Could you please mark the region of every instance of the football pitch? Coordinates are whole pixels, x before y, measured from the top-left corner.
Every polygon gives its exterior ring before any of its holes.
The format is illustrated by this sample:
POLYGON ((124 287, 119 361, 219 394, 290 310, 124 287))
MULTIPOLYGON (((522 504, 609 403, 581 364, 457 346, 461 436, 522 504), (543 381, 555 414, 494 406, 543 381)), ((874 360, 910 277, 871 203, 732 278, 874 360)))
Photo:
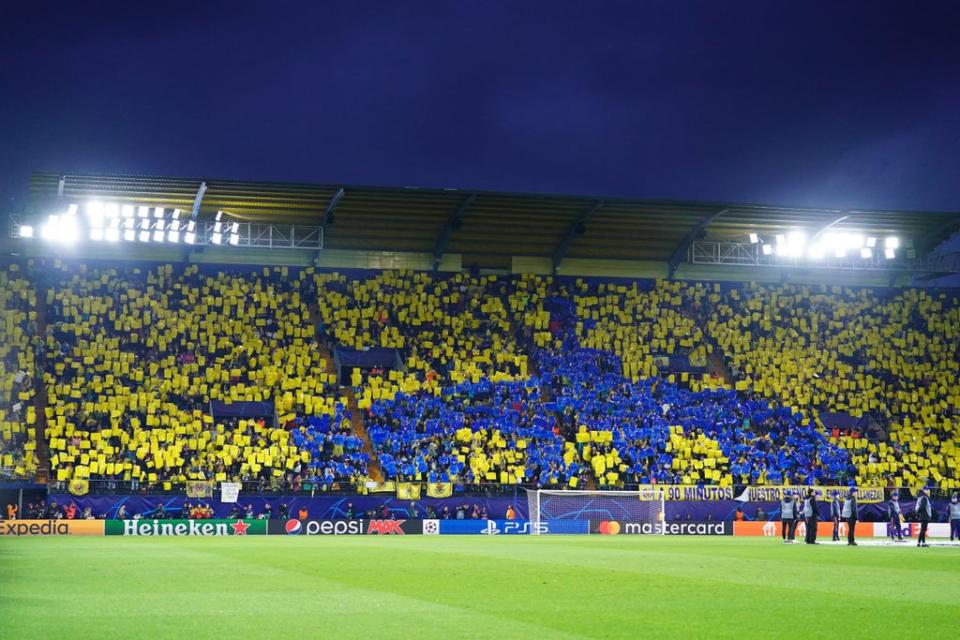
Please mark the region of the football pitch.
POLYGON ((235 538, 0 538, 0 637, 5 638, 396 638, 575 638, 914 637, 953 636, 960 618, 960 548, 870 547, 783 545, 772 539, 629 536, 524 536, 298 537, 235 538))

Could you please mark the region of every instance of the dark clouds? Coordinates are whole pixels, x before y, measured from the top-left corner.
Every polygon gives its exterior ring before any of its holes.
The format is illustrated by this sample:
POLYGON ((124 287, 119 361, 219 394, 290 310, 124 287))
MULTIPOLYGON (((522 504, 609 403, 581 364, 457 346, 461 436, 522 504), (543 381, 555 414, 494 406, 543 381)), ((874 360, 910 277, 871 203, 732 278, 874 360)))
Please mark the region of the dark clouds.
POLYGON ((0 195, 8 209, 20 206, 31 170, 90 171, 346 183, 439 186, 854 207, 958 209, 960 200, 960 10, 955 2, 667 2, 260 3, 251 5, 206 3, 170 8, 154 3, 52 5, 40 12, 0 15, 0 195))

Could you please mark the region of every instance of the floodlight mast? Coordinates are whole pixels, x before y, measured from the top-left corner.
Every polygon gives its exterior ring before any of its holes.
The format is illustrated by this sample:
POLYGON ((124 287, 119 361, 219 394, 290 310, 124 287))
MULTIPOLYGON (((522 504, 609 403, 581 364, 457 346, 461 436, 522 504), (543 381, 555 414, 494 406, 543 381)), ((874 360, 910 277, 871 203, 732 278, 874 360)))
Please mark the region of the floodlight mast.
POLYGON ((195 222, 197 222, 202 201, 208 186, 204 180, 200 185, 196 194, 192 210, 191 219, 195 222))
POLYGON ((816 240, 827 231, 834 226, 852 217, 854 215, 850 213, 842 216, 835 219, 820 229, 811 237, 810 244, 815 244, 816 240))

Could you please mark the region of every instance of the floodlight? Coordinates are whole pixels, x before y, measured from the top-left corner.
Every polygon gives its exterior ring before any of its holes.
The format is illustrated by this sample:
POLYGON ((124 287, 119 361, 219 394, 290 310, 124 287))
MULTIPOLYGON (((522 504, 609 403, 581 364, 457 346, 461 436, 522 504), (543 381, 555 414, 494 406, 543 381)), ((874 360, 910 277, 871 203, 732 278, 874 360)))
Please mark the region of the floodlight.
POLYGON ((132 218, 134 215, 134 207, 131 205, 124 205, 122 208, 122 216, 125 218, 132 218))
POLYGON ((164 221, 160 220, 156 222, 155 221, 154 228, 156 230, 163 231, 165 227, 165 225, 164 221))
POLYGON ((104 232, 102 228, 90 228, 90 239, 94 241, 102 241, 104 238, 104 232))
POLYGON ((891 248, 887 248, 884 250, 885 258, 888 259, 894 259, 896 254, 895 249, 891 248))
MULTIPOLYGON (((102 212, 106 217, 115 218, 120 216, 121 212, 121 207, 115 203, 108 203, 102 207, 102 212)), ((129 213, 125 213, 125 217, 132 217, 133 211, 133 206, 126 206, 122 208, 126 211, 129 208, 129 213)))
POLYGON ((220 221, 223 213, 222 211, 218 211, 215 218, 216 221, 220 221))
POLYGON ((55 228, 58 223, 59 217, 55 215, 49 215, 46 223, 41 228, 41 237, 45 240, 53 240, 55 236, 55 228))
POLYGON ((103 203, 99 201, 91 201, 86 204, 85 208, 88 215, 94 214, 95 215, 102 215, 106 214, 106 209, 103 203))
POLYGON ((130 218, 123 220, 123 227, 126 229, 130 229, 130 230, 134 229, 135 223, 134 219, 130 218))
POLYGON ((786 236, 783 234, 777 234, 776 237, 776 243, 779 245, 785 245, 786 243, 786 236))
POLYGON ((138 237, 139 241, 144 242, 149 242, 150 238, 150 232, 147 230, 141 230, 138 237))
POLYGON ((154 211, 154 217, 157 218, 163 218, 164 212, 164 208, 160 207, 156 207, 154 211))
POLYGON ((824 255, 824 250, 821 244, 813 244, 809 249, 809 257, 812 259, 817 260, 821 259, 824 255))
POLYGON ((860 251, 861 258, 866 259, 867 259, 871 258, 872 254, 872 250, 871 249, 867 247, 863 247, 860 251))
POLYGON ((165 233, 161 230, 155 230, 153 234, 153 240, 156 242, 163 242, 165 237, 164 234, 165 233))
POLYGON ((62 243, 71 244, 78 238, 78 229, 75 216, 68 216, 61 220, 58 240, 62 243))
POLYGON ((69 215, 58 216, 56 215, 49 215, 47 221, 41 229, 41 237, 46 240, 67 244, 73 243, 76 239, 78 230, 75 216, 69 215))
POLYGON ((126 229, 123 233, 123 237, 125 241, 135 241, 135 232, 131 229, 126 229))
POLYGON ((234 246, 237 246, 239 243, 239 235, 235 233, 229 235, 229 243, 234 246))
POLYGON ((167 235, 168 242, 174 243, 178 243, 180 234, 178 231, 169 231, 167 235))
POLYGON ((771 255, 773 252, 773 248, 772 246, 768 244, 764 244, 763 246, 762 244, 762 251, 764 255, 771 255))
POLYGON ((119 218, 112 218, 110 221, 109 227, 115 229, 119 228, 119 227, 121 223, 121 219, 119 218))
POLYGON ((213 233, 211 239, 212 243, 218 245, 222 243, 222 234, 220 233, 215 233, 217 232, 213 233))
POLYGON ((755 244, 759 243, 759 238, 758 234, 754 233, 749 233, 749 237, 751 244, 755 244))
POLYGON ((170 231, 179 231, 180 227, 180 221, 176 218, 169 222, 169 223, 168 227, 170 231))
POLYGON ((195 240, 195 233, 187 231, 184 235, 184 242, 187 244, 194 244, 195 240))
POLYGON ((29 225, 21 225, 19 228, 19 233, 20 237, 25 238, 34 238, 34 228, 29 225))
POLYGON ((119 229, 112 227, 105 230, 105 240, 112 242, 117 242, 119 239, 119 229))
POLYGON ((231 227, 231 233, 236 234, 238 233, 239 229, 239 223, 235 222, 234 222, 231 227))
POLYGON ((138 217, 142 218, 146 218, 149 217, 149 207, 144 206, 140 206, 138 209, 138 217))
POLYGON ((885 248, 890 249, 896 249, 900 247, 900 242, 898 237, 892 236, 885 239, 885 248))
POLYGON ((195 231, 195 228, 196 224, 194 220, 191 220, 187 222, 187 230, 191 232, 195 231))
POLYGON ((179 220, 180 215, 182 211, 178 209, 174 209, 172 216, 174 220, 179 220))
POLYGON ((866 242, 866 246, 871 249, 875 247, 877 243, 877 238, 875 237, 867 237, 866 242))
POLYGON ((73 203, 75 204, 72 204, 68 205, 67 214, 72 216, 77 214, 79 208, 77 204, 73 203))
POLYGON ((214 223, 214 232, 218 232, 217 233, 221 232, 222 228, 222 225, 219 221, 214 223))
POLYGON ((792 257, 799 257, 803 255, 806 242, 806 233, 803 231, 792 231, 787 235, 788 254, 792 257))
POLYGON ((847 243, 849 247, 855 249, 864 247, 865 243, 865 237, 861 234, 847 234, 847 243))

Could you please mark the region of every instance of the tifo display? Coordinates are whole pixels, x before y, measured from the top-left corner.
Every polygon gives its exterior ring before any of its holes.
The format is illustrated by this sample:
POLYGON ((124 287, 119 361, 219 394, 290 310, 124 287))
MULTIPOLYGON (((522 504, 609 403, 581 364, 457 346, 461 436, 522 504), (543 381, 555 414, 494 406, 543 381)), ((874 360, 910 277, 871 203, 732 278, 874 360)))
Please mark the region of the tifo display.
POLYGON ((54 260, 10 263, 3 272, 3 473, 10 478, 33 478, 42 448, 52 484, 75 494, 118 490, 183 492, 189 482, 240 482, 246 491, 367 493, 390 486, 412 500, 489 487, 600 489, 668 485, 665 500, 694 497, 736 499, 746 487, 831 485, 952 491, 958 488, 960 305, 955 294, 921 290, 881 290, 785 285, 728 285, 666 281, 607 282, 595 279, 453 274, 395 271, 342 274, 307 268, 228 269, 178 265, 92 265, 54 260))

